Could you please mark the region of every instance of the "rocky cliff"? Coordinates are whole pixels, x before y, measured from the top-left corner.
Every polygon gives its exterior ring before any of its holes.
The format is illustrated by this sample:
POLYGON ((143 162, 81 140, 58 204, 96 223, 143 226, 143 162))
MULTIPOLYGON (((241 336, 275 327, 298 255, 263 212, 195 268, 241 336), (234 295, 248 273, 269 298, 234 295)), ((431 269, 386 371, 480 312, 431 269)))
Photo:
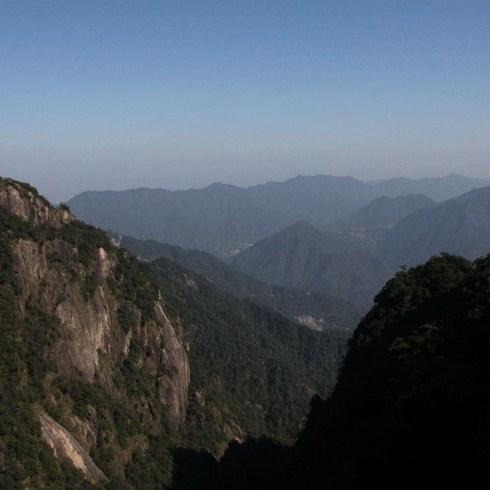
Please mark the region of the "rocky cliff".
MULTIPOLYGON (((157 442, 181 425, 186 415, 190 369, 178 318, 169 319, 158 290, 144 267, 126 252, 113 247, 101 231, 74 220, 67 207, 54 208, 31 187, 8 179, 0 179, 1 243, 1 275, 0 282, 2 335, 15 340, 8 353, 2 345, 2 360, 14 369, 18 389, 26 391, 26 404, 22 407, 37 420, 38 427, 32 429, 53 448, 55 456, 81 471, 88 480, 96 481, 114 477, 129 486, 146 458, 150 458, 157 442), (66 455, 81 452, 73 448, 80 448, 86 455, 73 458, 66 455), (90 453, 95 459, 88 466, 84 462, 90 453)), ((0 379, 7 392, 15 389, 8 377, 8 370, 1 370, 0 379)), ((1 459, 5 460, 12 438, 4 437, 0 440, 1 459)), ((9 475, 14 482, 28 471, 22 457, 14 463, 23 468, 19 475, 9 475)), ((7 400, 3 396, 2 409, 8 411, 7 400)), ((34 478, 43 479, 41 468, 34 478)))
POLYGON ((73 217, 67 208, 63 206, 57 209, 53 208, 46 199, 39 195, 36 189, 26 184, 17 182, 11 179, 6 179, 0 178, 0 206, 5 209, 10 213, 21 218, 34 226, 39 226, 44 225, 58 228, 73 221, 73 217))

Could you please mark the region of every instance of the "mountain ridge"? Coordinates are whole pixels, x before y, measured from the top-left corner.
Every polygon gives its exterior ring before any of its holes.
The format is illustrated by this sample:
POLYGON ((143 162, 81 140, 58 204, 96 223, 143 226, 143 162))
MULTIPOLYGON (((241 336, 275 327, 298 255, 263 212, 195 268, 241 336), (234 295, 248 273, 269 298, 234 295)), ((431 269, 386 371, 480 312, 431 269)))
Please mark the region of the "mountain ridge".
POLYGON ((256 243, 231 259, 231 263, 242 271, 267 282, 306 290, 317 291, 363 306, 369 305, 378 289, 393 273, 384 263, 351 237, 345 237, 329 232, 321 232, 308 223, 303 221, 298 222, 275 234, 256 243))
POLYGON ((140 239, 151 239, 184 247, 202 249, 223 257, 243 248, 299 220, 306 220, 321 229, 359 209, 377 197, 388 195, 392 197, 422 191, 416 187, 423 187, 423 194, 442 200, 460 194, 489 181, 454 176, 414 181, 407 179, 401 183, 389 181, 376 184, 368 184, 353 178, 320 175, 316 176, 299 176, 283 182, 271 182, 245 188, 224 184, 216 184, 200 189, 174 191, 144 188, 136 190, 118 191, 85 191, 67 202, 77 217, 97 226, 140 239), (435 194, 431 196, 431 185, 435 194))
POLYGON ((203 275, 216 287, 237 297, 247 298, 251 301, 273 309, 294 321, 313 329, 324 330, 332 328, 353 329, 363 314, 364 310, 342 300, 314 292, 307 292, 266 283, 246 274, 206 252, 195 250, 187 250, 180 247, 151 241, 141 241, 130 237, 114 237, 119 246, 126 248, 132 253, 142 260, 152 261, 161 257, 171 260, 186 268, 203 275))
POLYGON ((415 265, 427 260, 430 256, 444 252, 460 255, 472 260, 490 252, 490 186, 470 191, 462 195, 438 204, 430 209, 421 209, 411 214, 395 225, 379 242, 376 249, 377 253, 382 256, 393 266, 402 264, 415 265))

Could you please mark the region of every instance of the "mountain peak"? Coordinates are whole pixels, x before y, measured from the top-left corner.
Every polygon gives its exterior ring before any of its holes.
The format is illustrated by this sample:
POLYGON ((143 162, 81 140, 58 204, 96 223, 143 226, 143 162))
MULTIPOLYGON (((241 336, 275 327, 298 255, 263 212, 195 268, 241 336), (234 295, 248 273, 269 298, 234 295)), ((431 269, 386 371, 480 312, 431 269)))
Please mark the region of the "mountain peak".
POLYGON ((423 262, 432 256, 443 252, 447 252, 473 260, 490 252, 490 187, 483 187, 471 191, 433 206, 421 209, 412 213, 398 223, 379 241, 376 247, 377 253, 393 266, 401 264, 415 265, 423 262))
POLYGON ((67 206, 63 205, 58 208, 54 208, 45 198, 41 196, 35 188, 26 183, 19 182, 9 178, 0 178, 0 206, 11 214, 21 218, 34 226, 48 225, 47 226, 59 227, 72 221, 73 217, 70 212, 67 206))
POLYGON ((390 270, 367 250, 358 247, 355 242, 333 233, 322 233, 306 221, 298 221, 278 233, 261 240, 234 257, 231 263, 244 272, 266 282, 322 293, 363 306, 369 304, 373 296, 391 274, 390 270))

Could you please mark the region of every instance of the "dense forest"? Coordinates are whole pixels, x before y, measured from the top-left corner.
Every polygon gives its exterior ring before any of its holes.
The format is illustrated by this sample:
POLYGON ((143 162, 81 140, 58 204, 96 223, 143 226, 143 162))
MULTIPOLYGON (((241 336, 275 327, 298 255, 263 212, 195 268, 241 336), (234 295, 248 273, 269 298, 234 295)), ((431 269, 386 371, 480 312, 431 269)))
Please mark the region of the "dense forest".
POLYGON ((298 477, 305 483, 295 488, 357 488, 367 481, 375 481, 378 488, 391 488, 395 480, 398 488, 408 488, 449 485, 467 485, 473 478, 484 477, 484 467, 479 465, 489 456, 490 446, 490 368, 490 256, 471 263, 459 257, 444 255, 430 259, 426 264, 397 274, 376 297, 376 305, 361 323, 354 336, 334 394, 328 401, 316 403, 295 451, 295 458, 298 462, 298 477))
POLYGON ((346 0, 172 0, 0 1, 0 490, 484 490, 490 483, 490 0, 346 0))
POLYGON ((116 235, 109 233, 113 240, 139 258, 144 261, 152 261, 158 258, 165 258, 206 277, 209 282, 219 289, 239 298, 246 298, 253 302, 270 308, 280 313, 293 321, 318 330, 339 329, 354 330, 360 319, 366 311, 362 308, 337 298, 313 291, 306 291, 282 286, 261 281, 243 272, 220 259, 206 252, 198 250, 189 250, 176 246, 157 242, 153 240, 138 240, 132 237, 116 235))
POLYGON ((190 404, 188 416, 183 428, 182 444, 187 447, 210 450, 219 453, 223 451, 231 435, 242 439, 246 436, 268 436, 290 444, 296 436, 306 415, 310 398, 315 392, 325 396, 332 391, 350 333, 342 330, 323 332, 313 331, 294 323, 270 309, 222 292, 211 284, 205 277, 184 269, 163 257, 151 263, 150 267, 158 281, 167 310, 178 313, 184 332, 184 338, 191 347, 189 354, 192 373, 190 391, 190 404))

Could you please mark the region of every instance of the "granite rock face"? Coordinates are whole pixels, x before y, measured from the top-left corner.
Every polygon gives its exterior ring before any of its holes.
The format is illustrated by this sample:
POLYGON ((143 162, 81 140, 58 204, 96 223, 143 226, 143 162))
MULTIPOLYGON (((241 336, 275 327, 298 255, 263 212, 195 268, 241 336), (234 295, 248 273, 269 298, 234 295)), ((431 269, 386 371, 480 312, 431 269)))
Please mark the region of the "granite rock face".
POLYGON ((73 217, 67 208, 61 207, 57 209, 51 206, 43 197, 39 195, 35 189, 27 185, 19 183, 11 179, 0 178, 0 206, 7 210, 12 214, 21 218, 35 226, 48 226, 59 227, 72 221, 73 217))
POLYGON ((105 482, 108 480, 106 476, 95 464, 87 452, 73 436, 73 435, 46 414, 42 413, 40 417, 42 436, 45 441, 52 449, 56 457, 61 460, 70 463, 84 475, 86 479, 92 482, 105 482))
MULTIPOLYGON (((95 386, 139 418, 140 440, 124 446, 115 441, 110 448, 118 461, 113 461, 114 472, 124 476, 124 462, 131 460, 131 450, 144 451, 149 445, 145 438, 165 431, 162 410, 169 425, 176 430, 186 418, 190 377, 189 361, 178 318, 169 318, 157 288, 143 266, 125 252, 117 249, 108 240, 100 246, 93 242, 97 230, 75 221, 67 207, 54 208, 31 187, 8 179, 0 179, 0 207, 29 225, 29 233, 17 236, 12 232, 10 249, 17 286, 17 307, 22 318, 32 305, 57 323, 57 338, 44 357, 56 366, 56 375, 49 375, 54 379, 60 378, 95 386)), ((99 443, 101 410, 95 401, 89 403, 85 419, 75 416, 76 408, 63 408, 64 424, 60 424, 44 412, 40 417, 43 437, 59 459, 70 462, 91 481, 103 481, 107 477, 90 459, 88 452, 99 443)), ((62 406, 55 394, 49 393, 49 380, 46 397, 54 408, 62 406)), ((116 433, 105 438, 118 441, 116 433)))

